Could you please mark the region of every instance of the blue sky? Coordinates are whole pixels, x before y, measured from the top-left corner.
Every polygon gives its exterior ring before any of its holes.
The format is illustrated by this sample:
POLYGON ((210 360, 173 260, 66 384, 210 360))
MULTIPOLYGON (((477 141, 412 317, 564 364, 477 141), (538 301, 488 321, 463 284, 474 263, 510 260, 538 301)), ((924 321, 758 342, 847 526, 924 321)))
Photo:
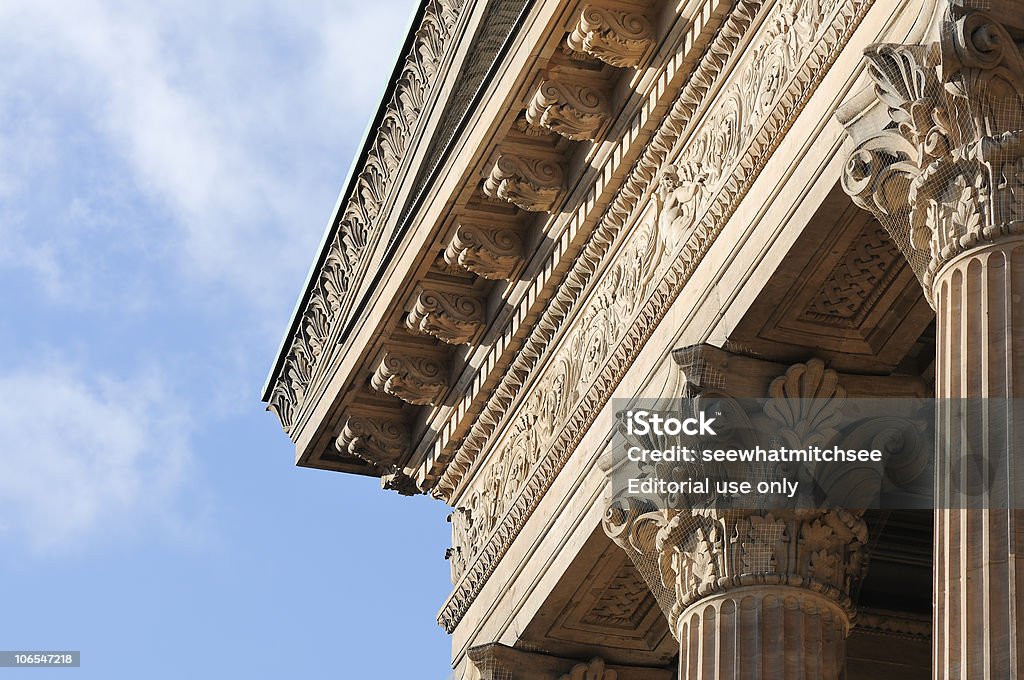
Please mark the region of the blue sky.
POLYGON ((292 445, 259 402, 261 386, 351 161, 405 35, 413 0, 269 2, 63 2, 0 0, 0 351, 0 649, 81 649, 82 669, 0 671, 0 678, 355 678, 448 677, 449 642, 433 619, 450 587, 443 551, 449 541, 446 505, 424 497, 410 499, 380 490, 377 480, 294 468, 292 445))

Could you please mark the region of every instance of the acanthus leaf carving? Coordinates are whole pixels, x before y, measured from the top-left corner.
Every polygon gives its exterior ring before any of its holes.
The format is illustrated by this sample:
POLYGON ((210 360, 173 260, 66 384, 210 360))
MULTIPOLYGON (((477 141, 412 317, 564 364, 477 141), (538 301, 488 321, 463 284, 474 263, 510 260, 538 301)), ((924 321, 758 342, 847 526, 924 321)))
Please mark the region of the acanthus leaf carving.
MULTIPOLYGON (((572 390, 581 400, 536 424, 538 452, 531 452, 538 463, 523 493, 494 504, 487 521, 476 522, 479 531, 460 544, 466 568, 437 620, 450 632, 466 611, 523 522, 530 516, 543 492, 567 458, 568 444, 591 420, 587 414, 598 408, 646 336, 633 317, 639 311, 642 324, 654 324, 676 296, 764 165, 827 69, 805 65, 826 63, 848 40, 871 6, 871 0, 825 0, 808 4, 789 0, 773 4, 748 50, 739 80, 763 71, 769 59, 784 55, 775 76, 758 88, 757 102, 720 95, 709 111, 711 121, 694 129, 694 136, 684 134, 708 93, 717 91, 715 83, 765 4, 758 0, 740 0, 726 17, 662 125, 644 151, 540 321, 465 438, 448 458, 432 493, 439 498, 450 499, 462 485, 482 446, 494 444, 503 410, 507 410, 524 378, 544 355, 563 377, 549 379, 548 370, 526 400, 535 404, 559 403, 573 395, 559 395, 552 389, 565 384, 564 375, 575 377, 583 364, 597 368, 598 385, 580 384, 572 390), (656 244, 656 264, 645 269, 639 281, 650 279, 658 288, 642 290, 640 302, 631 296, 587 296, 602 301, 600 310, 587 310, 587 321, 609 317, 613 338, 599 339, 597 329, 587 328, 585 333, 595 340, 593 353, 581 354, 578 345, 565 342, 557 352, 547 341, 565 316, 582 305, 579 293, 587 287, 617 239, 623 225, 648 207, 647 197, 658 171, 667 161, 681 165, 691 160, 715 170, 699 194, 702 217, 680 256, 665 259, 658 231, 641 230, 646 246, 656 244), (630 314, 617 317, 604 305, 613 300, 629 301, 630 314), (749 107, 745 120, 723 109, 724 99, 749 107)), ((480 493, 477 479, 465 493, 480 493)), ((747 88, 738 81, 732 88, 741 94, 747 88)), ((479 477, 491 477, 486 465, 479 477)))
POLYGON ((541 82, 533 96, 526 110, 525 117, 530 124, 556 133, 572 140, 594 140, 608 118, 608 106, 606 94, 598 88, 585 84, 546 79, 541 82))
POLYGON ((952 258, 978 244, 1024 232, 1024 208, 1016 167, 1024 167, 1024 53, 1006 29, 984 11, 952 9, 947 13, 940 41, 927 45, 873 45, 864 52, 877 100, 886 106, 889 122, 884 127, 861 133, 862 124, 851 116, 846 128, 859 141, 844 169, 842 185, 857 205, 875 215, 904 252, 918 276, 931 304, 931 285, 937 271, 952 258))
POLYGON ((434 357, 405 352, 401 353, 387 351, 371 378, 371 386, 376 390, 396 397, 408 403, 416 405, 437 405, 449 387, 448 380, 449 370, 446 363, 434 357))
POLYGON ((483 186, 484 193, 491 198, 505 200, 527 211, 536 212, 545 212, 552 209, 560 197, 564 189, 564 171, 557 162, 544 158, 532 158, 509 153, 500 154, 483 186))
POLYGON ((450 344, 468 344, 482 331, 485 320, 485 302, 482 297, 472 292, 463 293, 444 290, 422 289, 416 295, 406 320, 406 327, 412 331, 432 336, 450 344))
POLYGON ((383 469, 387 469, 397 464, 408 452, 410 444, 409 430, 404 421, 397 417, 352 414, 346 417, 340 433, 336 439, 335 446, 340 453, 358 457, 383 469))
POLYGON ((460 223, 444 252, 445 261, 449 264, 460 266, 484 278, 495 280, 509 279, 514 271, 522 264, 524 257, 524 247, 523 236, 518 228, 478 224, 460 223))
POLYGON ((596 5, 586 5, 581 12, 579 20, 567 38, 566 44, 572 51, 584 53, 617 67, 635 67, 639 64, 653 43, 654 33, 650 20, 640 12, 607 8, 596 5))
POLYGON ((674 630, 678 619, 690 605, 711 594, 757 584, 782 584, 803 588, 825 596, 851 614, 855 608, 849 594, 854 582, 863 577, 867 535, 864 520, 843 510, 779 510, 772 512, 753 510, 737 511, 654 509, 631 498, 622 498, 610 507, 604 518, 603 527, 607 535, 627 553, 652 589, 674 630), (799 537, 794 546, 791 537, 799 537))

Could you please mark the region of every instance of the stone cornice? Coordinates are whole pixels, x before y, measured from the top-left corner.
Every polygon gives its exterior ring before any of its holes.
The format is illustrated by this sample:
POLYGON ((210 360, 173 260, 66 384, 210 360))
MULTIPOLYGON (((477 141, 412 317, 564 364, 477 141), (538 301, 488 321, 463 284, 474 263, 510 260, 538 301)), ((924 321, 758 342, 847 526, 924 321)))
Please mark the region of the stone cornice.
MULTIPOLYGON (((490 448, 503 412, 509 412, 527 374, 549 353, 563 319, 577 311, 585 292, 591 293, 587 320, 577 326, 587 332, 617 316, 617 330, 590 354, 572 338, 562 338, 559 353, 547 359, 550 370, 521 399, 537 402, 505 431, 520 460, 514 463, 518 475, 501 484, 502 498, 479 499, 478 508, 489 508, 475 546, 460 546, 467 565, 438 618, 443 628, 453 630, 529 516, 645 340, 673 302, 872 3, 868 0, 817 3, 820 14, 810 16, 786 0, 781 0, 767 13, 756 43, 746 50, 748 71, 735 80, 751 79, 738 87, 754 88, 756 97, 728 89, 716 97, 715 121, 689 136, 692 117, 762 6, 760 2, 741 2, 703 57, 704 72, 691 80, 666 117, 660 130, 586 245, 555 300, 549 305, 502 386, 494 391, 487 406, 495 413, 479 419, 439 482, 435 495, 452 499, 484 446, 490 448), (678 211, 673 219, 636 228, 624 268, 651 274, 642 280, 618 279, 625 271, 605 273, 613 291, 625 289, 639 297, 625 309, 614 308, 619 297, 611 291, 590 291, 590 285, 624 226, 639 217, 642 200, 658 182, 658 169, 671 158, 679 167, 714 166, 715 173, 696 181, 693 173, 684 187, 677 172, 659 197, 678 211), (583 368, 571 356, 590 362, 583 368), (549 405, 545 399, 563 393, 549 405), (584 393, 567 389, 578 384, 584 393)), ((495 451, 493 470, 502 471, 502 459, 512 458, 512 451, 495 451)), ((472 497, 459 500, 472 509, 472 497)), ((485 478, 494 471, 482 470, 476 474, 485 478)))
POLYGON ((567 275, 502 378, 488 396, 485 404, 452 456, 438 460, 443 469, 432 490, 435 497, 450 501, 470 468, 484 449, 532 371, 555 338, 557 330, 576 304, 596 271, 593 265, 607 253, 616 235, 642 202, 681 131, 689 122, 718 78, 763 1, 738 3, 688 78, 674 105, 635 164, 567 275))
MULTIPOLYGON (((330 358, 314 381, 294 433, 301 465, 376 474, 375 470, 350 466, 333 445, 337 425, 370 398, 376 408, 404 419, 411 432, 411 444, 401 466, 427 491, 446 461, 450 443, 457 441, 507 363, 516 353, 520 336, 526 332, 532 312, 507 314, 512 306, 544 306, 531 291, 556 288, 566 266, 537 270, 542 259, 572 258, 571 243, 582 243, 600 213, 594 210, 610 198, 655 122, 650 94, 671 79, 673 92, 694 58, 680 59, 668 49, 659 51, 643 76, 595 62, 570 59, 556 49, 551 58, 538 60, 528 53, 512 52, 506 59, 517 65, 480 94, 479 113, 502 122, 483 138, 469 131, 458 134, 468 143, 454 150, 450 167, 460 168, 458 184, 452 184, 453 172, 440 175, 430 190, 444 193, 415 208, 415 227, 400 239, 364 312, 355 320, 344 345, 332 345, 330 358), (519 126, 530 88, 546 74, 572 83, 577 79, 602 87, 618 86, 604 134, 615 134, 615 143, 567 140, 549 132, 531 136, 519 126), (571 174, 554 210, 532 215, 500 195, 497 201, 486 196, 479 180, 503 153, 552 162, 571 174), (366 377, 378 368, 378 356, 419 348, 449 360, 448 392, 414 400, 427 404, 417 408, 402 407, 393 391, 369 389, 366 377), (440 317, 421 314, 416 291, 436 285, 458 294, 487 300, 487 314, 466 347, 450 342, 464 339, 448 333, 441 337, 440 317), (594 165, 566 167, 573 156, 586 155, 594 165), (462 226, 488 228, 489 232, 472 234, 462 226), (637 134, 637 111, 645 129, 637 134), (584 187, 587 199, 573 194, 584 187)), ((565 37, 565 20, 552 5, 535 7, 534 39, 555 46, 565 37)), ((686 17, 674 14, 664 19, 661 30, 673 36, 685 32, 686 17)), ((714 19, 729 0, 691 0, 691 6, 711 11, 714 19)), ((704 43, 698 41, 692 52, 696 56, 704 43)), ((385 388, 390 376, 375 382, 385 388)))
POLYGON ((367 140, 361 167, 353 174, 345 198, 339 205, 331 232, 325 244, 318 268, 313 272, 264 394, 269 410, 277 415, 289 434, 320 363, 351 305, 361 273, 367 264, 368 249, 379 240, 385 203, 394 186, 398 170, 412 147, 415 132, 438 75, 443 58, 452 45, 455 28, 466 5, 466 0, 426 0, 418 26, 407 44, 406 55, 396 73, 390 95, 381 109, 375 135, 367 140))

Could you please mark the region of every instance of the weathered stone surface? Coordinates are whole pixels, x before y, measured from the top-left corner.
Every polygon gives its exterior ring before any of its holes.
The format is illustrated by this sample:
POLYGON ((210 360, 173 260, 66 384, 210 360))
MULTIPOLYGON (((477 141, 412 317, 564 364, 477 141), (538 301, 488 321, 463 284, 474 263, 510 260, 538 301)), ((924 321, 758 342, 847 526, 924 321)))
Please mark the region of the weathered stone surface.
MULTIPOLYGON (((926 646, 931 591, 916 576, 936 564, 935 677, 1015 678, 1023 619, 1016 580, 1018 513, 939 512, 933 558, 920 524, 893 526, 853 509, 700 513, 615 505, 604 519, 600 457, 614 423, 612 398, 697 396, 705 390, 812 397, 825 403, 850 395, 1018 396, 1024 341, 1016 309, 1024 293, 1023 165, 1024 70, 1014 3, 992 0, 989 14, 935 0, 777 0, 536 2, 520 25, 515 2, 474 5, 434 0, 427 4, 337 220, 268 386, 267 401, 297 445, 300 464, 382 477, 382 487, 404 494, 427 493, 452 506, 451 593, 437 619, 453 636, 453 663, 461 680, 528 678, 560 680, 703 678, 915 678, 928 671, 900 654, 900 641, 926 646), (858 596, 897 602, 895 611, 865 617, 863 633, 888 641, 850 666, 843 661, 858 596), (474 56, 500 42, 495 25, 506 26, 510 40, 492 72, 474 56), (841 128, 828 120, 842 99, 851 102, 838 114, 854 141, 844 148, 841 128), (868 573, 868 545, 879 548, 868 573)), ((1017 433, 990 412, 978 424, 994 445, 1018 450, 1017 433)))

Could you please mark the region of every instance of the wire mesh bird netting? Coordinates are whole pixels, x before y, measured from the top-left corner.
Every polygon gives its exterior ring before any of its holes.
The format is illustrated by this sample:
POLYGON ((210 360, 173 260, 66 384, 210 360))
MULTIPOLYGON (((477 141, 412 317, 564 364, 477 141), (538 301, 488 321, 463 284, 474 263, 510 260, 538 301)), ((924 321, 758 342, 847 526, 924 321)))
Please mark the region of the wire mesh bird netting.
MULTIPOLYGON (((984 11, 951 11, 944 21, 939 41, 926 45, 877 44, 865 50, 869 74, 877 98, 884 107, 888 120, 859 143, 847 165, 843 180, 844 188, 860 206, 872 212, 893 238, 928 291, 938 268, 961 251, 1004 234, 1024 231, 1024 61, 1020 46, 1006 28, 984 11)), ((846 124, 854 138, 860 137, 857 120, 846 124)))

